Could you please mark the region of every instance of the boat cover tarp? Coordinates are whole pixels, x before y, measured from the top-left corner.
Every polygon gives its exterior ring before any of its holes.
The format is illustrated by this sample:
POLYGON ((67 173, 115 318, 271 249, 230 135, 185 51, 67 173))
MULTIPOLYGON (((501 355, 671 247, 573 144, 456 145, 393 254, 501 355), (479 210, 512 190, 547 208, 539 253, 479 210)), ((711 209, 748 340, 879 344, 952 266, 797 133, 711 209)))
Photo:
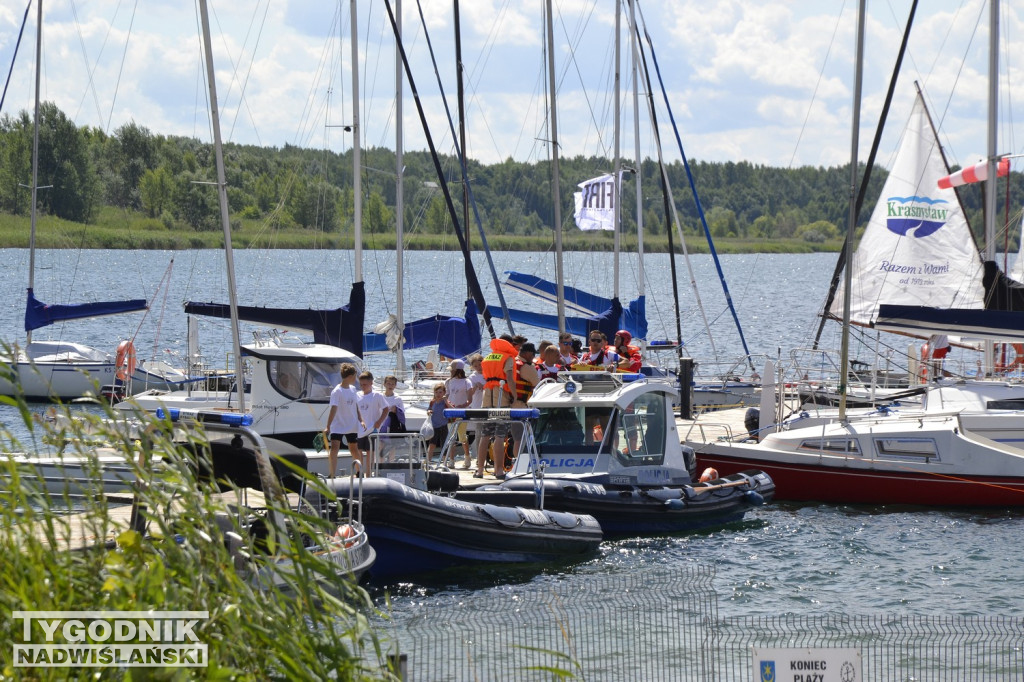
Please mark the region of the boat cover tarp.
MULTIPOLYGON (((437 346, 439 354, 452 358, 461 358, 480 351, 481 345, 481 333, 476 302, 469 298, 466 302, 466 312, 464 317, 437 315, 408 323, 404 327, 404 349, 412 349, 424 347, 437 346)), ((368 333, 363 335, 364 352, 377 352, 390 350, 386 340, 386 334, 368 333)))
POLYGON ((25 330, 30 331, 62 321, 103 316, 144 310, 148 308, 148 302, 144 299, 138 299, 62 305, 63 304, 45 304, 35 298, 32 288, 28 290, 25 317, 25 330))
MULTIPOLYGON (((625 316, 619 299, 615 298, 610 301, 610 307, 600 314, 588 317, 566 317, 566 331, 578 336, 583 336, 596 329, 602 331, 611 340, 614 336, 616 331, 624 328, 633 333, 632 329, 623 322, 625 316)), ((558 330, 558 322, 557 315, 546 314, 509 308, 509 315, 513 321, 545 329, 558 330)), ((640 310, 641 314, 645 304, 642 297, 630 303, 631 309, 640 310)), ((500 310, 495 306, 489 306, 492 315, 500 314, 500 310)), ((633 338, 644 338, 638 335, 633 338)))
MULTIPOLYGON (((238 306, 239 320, 282 328, 302 330, 312 332, 315 342, 339 347, 362 358, 363 352, 363 325, 365 313, 365 288, 363 282, 353 282, 348 305, 336 309, 322 310, 313 309, 273 308, 257 306, 238 306)), ((230 307, 226 304, 185 302, 185 313, 226 319, 230 319, 230 307)))
POLYGON ((984 266, 985 309, 963 308, 937 308, 922 306, 884 304, 880 307, 877 327, 887 331, 898 331, 922 334, 942 333, 964 337, 983 338, 1002 340, 1024 341, 1024 285, 1011 279, 1001 272, 994 261, 985 261, 984 266))
MULTIPOLYGON (((573 287, 563 287, 566 311, 580 316, 566 320, 567 331, 576 335, 584 335, 588 333, 597 317, 606 315, 612 307, 612 299, 601 297, 573 287)), ((646 315, 645 297, 641 296, 628 304, 614 323, 609 325, 610 332, 603 327, 599 327, 611 338, 618 329, 626 329, 636 339, 645 339, 648 331, 646 315)), ((554 282, 532 275, 506 270, 507 279, 504 285, 550 302, 557 304, 557 286, 554 282)), ((557 316, 520 310, 512 312, 513 320, 541 328, 558 330, 557 316)))

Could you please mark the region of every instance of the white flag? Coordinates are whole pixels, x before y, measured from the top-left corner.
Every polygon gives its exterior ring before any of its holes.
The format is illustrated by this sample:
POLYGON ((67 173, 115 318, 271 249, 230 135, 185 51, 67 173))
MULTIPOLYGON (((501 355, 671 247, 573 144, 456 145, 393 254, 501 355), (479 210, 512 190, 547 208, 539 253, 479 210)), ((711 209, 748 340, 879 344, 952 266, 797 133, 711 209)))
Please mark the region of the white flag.
POLYGON ((574 217, 578 228, 585 231, 596 230, 614 230, 615 206, 616 199, 614 178, 612 174, 607 174, 600 177, 583 182, 578 185, 582 191, 574 193, 575 207, 574 217))

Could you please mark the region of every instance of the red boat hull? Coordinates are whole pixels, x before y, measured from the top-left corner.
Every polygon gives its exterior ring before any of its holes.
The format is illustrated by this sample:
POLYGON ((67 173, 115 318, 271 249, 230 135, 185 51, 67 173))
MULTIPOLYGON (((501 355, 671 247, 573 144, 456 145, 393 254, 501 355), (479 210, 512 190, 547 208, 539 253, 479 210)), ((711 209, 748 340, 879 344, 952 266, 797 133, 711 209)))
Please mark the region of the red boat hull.
POLYGON ((862 504, 900 504, 934 506, 1003 507, 1024 505, 1024 477, 992 477, 933 475, 923 472, 904 472, 767 461, 763 459, 736 457, 718 454, 697 453, 698 470, 712 466, 723 476, 754 468, 762 470, 772 478, 775 484, 775 500, 862 504))

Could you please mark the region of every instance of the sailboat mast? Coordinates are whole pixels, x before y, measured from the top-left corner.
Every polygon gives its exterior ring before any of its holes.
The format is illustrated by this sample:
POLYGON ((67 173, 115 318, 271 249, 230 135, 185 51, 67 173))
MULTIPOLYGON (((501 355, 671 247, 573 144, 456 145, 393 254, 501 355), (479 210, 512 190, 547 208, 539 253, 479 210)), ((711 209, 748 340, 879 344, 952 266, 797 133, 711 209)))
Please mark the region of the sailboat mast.
MULTIPOLYGON (((642 166, 640 142, 639 111, 639 58, 637 40, 637 30, 635 8, 636 0, 629 0, 630 18, 629 24, 632 61, 633 96, 634 139, 636 164, 635 179, 637 235, 638 277, 638 297, 642 298, 645 294, 644 241, 643 207, 642 194, 642 166)), ((644 339, 639 340, 641 348, 646 344, 644 339)))
MULTIPOLYGON (((39 151, 40 96, 41 70, 42 29, 43 9, 41 0, 37 0, 37 35, 35 81, 33 135, 32 173, 31 190, 28 290, 30 295, 34 290, 35 254, 35 244, 37 217, 38 163, 39 151)), ((26 344, 32 343, 32 331, 28 330, 26 334, 26 344)))
MULTIPOLYGON (((395 201, 396 223, 396 313, 398 328, 400 332, 404 332, 404 178, 403 103, 403 73, 401 57, 398 45, 401 41, 402 32, 401 19, 402 15, 401 0, 396 0, 396 9, 397 37, 395 51, 396 117, 396 147, 395 151, 396 165, 396 192, 395 201)), ((396 355, 396 370, 399 377, 404 379, 405 368, 404 351, 404 334, 400 333, 396 355)))
MULTIPOLYGON (((989 42, 988 107, 987 149, 988 179, 985 185, 985 260, 990 261, 995 260, 995 233, 997 178, 997 127, 998 85, 998 56, 999 4, 998 0, 990 0, 989 42)), ((991 373, 994 366, 994 349, 992 343, 985 342, 985 373, 991 373)))
POLYGON ((362 265, 362 240, 361 153, 359 99, 358 40, 357 15, 357 0, 350 0, 351 30, 351 54, 352 92, 353 102, 352 106, 353 162, 353 188, 354 198, 353 212, 354 234, 354 277, 356 282, 363 282, 362 265))
POLYGON ((555 274, 558 327, 559 334, 566 330, 563 267, 563 257, 559 157, 557 122, 556 91, 554 55, 552 0, 546 0, 545 5, 550 103, 549 117, 551 138, 550 143, 552 172, 553 213, 555 248, 555 274))
MULTIPOLYGON (((852 116, 850 171, 850 193, 848 230, 844 246, 847 264, 851 262, 853 237, 855 229, 859 141, 860 112, 863 71, 863 57, 865 10, 866 0, 859 0, 858 12, 854 96, 852 116)), ((852 268, 848 267, 844 269, 844 286, 843 317, 840 362, 839 393, 839 420, 843 421, 846 417, 851 304, 852 268)))
POLYGON ((614 218, 613 291, 613 298, 619 299, 620 249, 621 232, 620 227, 621 212, 620 207, 621 189, 620 185, 621 179, 620 129, 621 125, 620 104, 620 88, 621 72, 620 68, 621 36, 621 3, 616 0, 614 67, 614 160, 613 165, 614 187, 614 218))
POLYGON ((245 412, 244 391, 244 372, 241 359, 241 350, 236 285, 231 237, 229 213, 219 117, 219 106, 217 96, 208 11, 206 0, 200 0, 200 9, 210 102, 211 128, 212 126, 217 176, 217 182, 221 219, 224 236, 229 302, 235 370, 235 380, 238 393, 238 408, 240 412, 245 412))

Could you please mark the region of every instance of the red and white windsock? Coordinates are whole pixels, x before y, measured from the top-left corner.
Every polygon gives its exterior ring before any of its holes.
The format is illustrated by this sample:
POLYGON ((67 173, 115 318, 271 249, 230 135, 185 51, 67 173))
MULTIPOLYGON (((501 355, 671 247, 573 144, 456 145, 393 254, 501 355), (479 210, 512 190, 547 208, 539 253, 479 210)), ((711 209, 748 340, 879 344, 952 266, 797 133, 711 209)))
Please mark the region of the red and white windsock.
MULTIPOLYGON (((988 162, 984 162, 965 168, 948 176, 938 179, 938 185, 939 189, 945 189, 971 183, 983 181, 987 179, 988 167, 988 162)), ((998 161, 997 168, 997 177, 1003 177, 1009 174, 1009 159, 1003 158, 998 161)))

